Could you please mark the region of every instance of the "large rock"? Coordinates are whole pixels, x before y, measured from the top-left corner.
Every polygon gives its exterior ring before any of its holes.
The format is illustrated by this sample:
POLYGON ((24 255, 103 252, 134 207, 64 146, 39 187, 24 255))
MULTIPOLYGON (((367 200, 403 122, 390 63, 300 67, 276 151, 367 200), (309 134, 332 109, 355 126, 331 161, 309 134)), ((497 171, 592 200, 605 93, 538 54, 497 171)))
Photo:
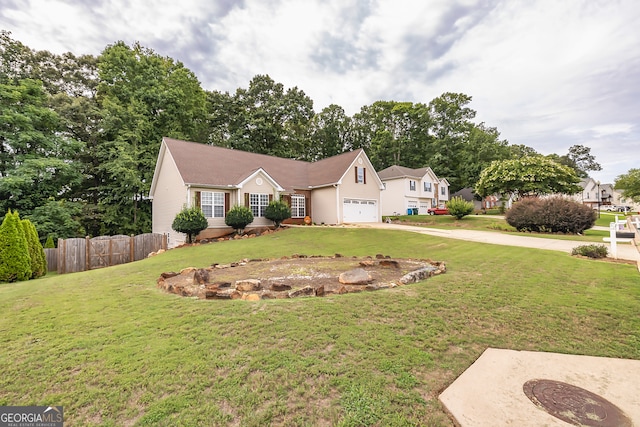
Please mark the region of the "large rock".
POLYGON ((437 268, 431 266, 427 267, 424 267, 409 273, 400 278, 398 282, 401 284, 405 284, 414 283, 418 281, 422 280, 434 275, 434 272, 438 270, 437 268))
POLYGON ((261 281, 256 279, 242 279, 244 280, 239 280, 235 282, 235 286, 236 290, 243 292, 248 292, 257 291, 262 289, 261 281))
POLYGON ((392 268, 396 269, 400 268, 400 265, 398 261, 394 260, 384 259, 386 260, 381 260, 379 261, 379 265, 382 267, 388 268, 392 268))
POLYGON ((305 287, 289 293, 289 297, 292 298, 303 296, 311 296, 315 295, 315 292, 312 286, 305 286, 305 287))
POLYGON ((279 283, 275 282, 277 283, 272 283, 269 288, 272 291, 278 292, 287 291, 291 290, 292 287, 290 285, 282 283, 279 283))
POLYGON ((358 268, 341 273, 339 277, 339 282, 343 284, 358 285, 365 285, 371 283, 373 280, 370 274, 365 270, 361 268, 358 268))

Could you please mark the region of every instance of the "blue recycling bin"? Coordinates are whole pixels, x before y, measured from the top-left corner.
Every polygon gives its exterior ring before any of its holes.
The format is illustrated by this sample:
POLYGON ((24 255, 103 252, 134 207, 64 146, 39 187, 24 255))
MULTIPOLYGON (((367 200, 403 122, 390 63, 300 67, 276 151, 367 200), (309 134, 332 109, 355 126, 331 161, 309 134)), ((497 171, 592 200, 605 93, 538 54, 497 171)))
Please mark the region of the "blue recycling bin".
POLYGON ((412 215, 413 209, 409 208, 407 210, 407 215, 412 215))

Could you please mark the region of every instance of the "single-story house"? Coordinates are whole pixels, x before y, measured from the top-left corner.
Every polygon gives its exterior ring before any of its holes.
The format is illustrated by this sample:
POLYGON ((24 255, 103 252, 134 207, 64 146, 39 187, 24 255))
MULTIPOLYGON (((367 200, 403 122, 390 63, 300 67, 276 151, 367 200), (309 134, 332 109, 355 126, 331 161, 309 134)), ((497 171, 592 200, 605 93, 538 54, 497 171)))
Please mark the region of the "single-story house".
POLYGON ((384 186, 382 194, 382 216, 388 216, 407 213, 416 209, 418 214, 427 214, 428 209, 434 207, 443 207, 449 199, 449 182, 443 178, 438 178, 430 167, 415 169, 394 165, 377 173, 384 186))
POLYGON ((171 225, 177 213, 185 207, 200 206, 210 226, 198 235, 197 239, 214 238, 230 233, 232 229, 225 224, 225 215, 234 205, 243 205, 251 208, 255 219, 246 229, 270 227, 274 223, 264 217, 264 211, 269 201, 281 199, 287 202, 292 210, 292 217, 284 223, 302 223, 307 215, 315 224, 334 224, 368 222, 379 222, 381 218, 380 193, 383 185, 364 150, 360 149, 315 162, 288 159, 198 143, 178 140, 164 137, 162 141, 149 194, 152 201, 152 232, 167 234, 170 247, 183 243, 186 236, 171 229, 171 225))
POLYGON ((466 187, 452 194, 451 197, 460 197, 464 200, 473 203, 475 210, 491 209, 499 207, 501 205, 499 195, 492 195, 484 197, 482 200, 478 200, 478 197, 472 188, 466 187))

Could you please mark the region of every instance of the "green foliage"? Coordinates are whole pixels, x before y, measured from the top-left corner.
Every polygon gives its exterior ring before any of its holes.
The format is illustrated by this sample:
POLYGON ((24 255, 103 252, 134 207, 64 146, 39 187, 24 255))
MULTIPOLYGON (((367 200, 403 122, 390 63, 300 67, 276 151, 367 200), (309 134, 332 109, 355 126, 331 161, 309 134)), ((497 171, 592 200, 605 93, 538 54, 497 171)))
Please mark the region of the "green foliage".
POLYGON ((589 245, 583 245, 576 247, 572 249, 572 255, 576 255, 585 256, 591 258, 597 259, 606 257, 608 253, 608 249, 605 245, 597 244, 593 244, 589 245))
POLYGON ((461 197, 453 197, 446 205, 450 215, 451 215, 458 219, 462 219, 464 217, 473 213, 474 209, 474 204, 465 200, 461 197))
POLYGON ((86 234, 78 219, 82 213, 82 209, 78 204, 73 202, 50 200, 45 204, 34 209, 32 214, 27 217, 35 226, 42 241, 45 237, 44 236, 50 237, 54 242, 60 239, 82 237, 86 234))
POLYGON ((97 95, 102 127, 100 134, 103 139, 96 150, 96 173, 102 178, 99 204, 103 207, 103 222, 108 233, 135 234, 151 229, 151 202, 145 198, 149 191, 162 136, 206 142, 207 97, 195 75, 181 63, 160 55, 136 43, 130 47, 121 42, 106 47, 100 56, 97 95))
POLYGON ((246 226, 252 222, 254 218, 251 209, 247 207, 240 205, 236 205, 227 212, 225 219, 225 224, 235 229, 239 235, 241 234, 246 226))
POLYGON ((23 227, 18 212, 14 212, 8 211, 0 227, 0 282, 11 282, 28 280, 32 276, 31 265, 31 259, 29 253, 29 248, 23 227))
POLYGON ((31 278, 33 279, 38 278, 46 274, 47 270, 47 264, 46 259, 42 245, 39 240, 35 226, 27 219, 22 219, 21 224, 27 241, 28 249, 31 265, 31 278))
POLYGON ((519 231, 546 232, 556 233, 555 232, 579 234, 592 227, 597 219, 597 213, 587 206, 561 197, 542 198, 527 198, 515 203, 511 209, 506 213, 505 218, 508 223, 519 231))
POLYGON ((291 209, 284 201, 280 200, 272 200, 265 209, 265 217, 275 223, 276 228, 280 227, 281 222, 291 217, 291 209))
POLYGON ((582 178, 587 178, 589 174, 589 171, 598 171, 602 170, 601 165, 595 161, 595 157, 590 154, 591 149, 588 147, 580 145, 575 145, 570 147, 567 154, 560 156, 556 154, 549 154, 547 157, 561 164, 569 167, 575 171, 576 175, 582 178))
POLYGON ((0 211, 11 209, 29 213, 36 207, 43 204, 50 197, 65 195, 70 187, 80 182, 82 177, 76 165, 68 160, 79 147, 78 142, 60 136, 61 125, 58 115, 47 106, 47 96, 43 89, 41 82, 29 79, 24 79, 0 85, 0 121, 3 125, 0 129, 0 140, 2 144, 0 153, 0 211))
POLYGON ((257 75, 250 81, 248 89, 238 88, 232 97, 218 94, 217 99, 222 107, 227 111, 216 111, 215 116, 227 122, 228 138, 227 146, 247 151, 288 158, 304 158, 309 149, 308 126, 314 114, 313 107, 313 101, 301 90, 296 87, 285 90, 283 84, 277 83, 267 75, 257 75))
POLYGON ((53 248, 55 248, 55 244, 52 236, 50 235, 49 234, 44 245, 44 248, 48 249, 53 248))
POLYGON ((621 190, 623 197, 630 199, 637 203, 640 203, 640 169, 634 168, 629 170, 626 174, 623 174, 617 177, 615 181, 615 188, 621 190))
POLYGON ((543 156, 528 156, 520 158, 493 161, 490 165, 481 172, 479 181, 475 184, 475 192, 483 197, 493 194, 516 194, 520 196, 552 194, 556 193, 573 194, 581 190, 578 185, 579 179, 572 169, 543 156))
POLYGON ((195 206, 193 207, 185 207, 175 217, 172 224, 172 229, 176 231, 187 235, 187 243, 193 243, 198 233, 208 227, 208 222, 200 208, 195 206))

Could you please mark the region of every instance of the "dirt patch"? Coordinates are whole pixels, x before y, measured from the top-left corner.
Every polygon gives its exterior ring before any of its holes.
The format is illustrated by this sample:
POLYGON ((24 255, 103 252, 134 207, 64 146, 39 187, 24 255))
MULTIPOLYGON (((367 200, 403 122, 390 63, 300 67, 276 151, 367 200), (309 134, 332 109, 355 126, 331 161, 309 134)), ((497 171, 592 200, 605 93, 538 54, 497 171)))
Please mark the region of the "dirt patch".
POLYGON ((415 282, 446 271, 445 263, 431 260, 395 259, 381 255, 374 257, 349 258, 338 255, 331 257, 295 255, 278 259, 245 260, 228 264, 215 264, 206 268, 187 268, 178 273, 173 272, 163 273, 158 280, 158 286, 166 291, 185 296, 193 296, 204 299, 247 299, 288 298, 300 296, 319 296, 388 288, 415 282))

